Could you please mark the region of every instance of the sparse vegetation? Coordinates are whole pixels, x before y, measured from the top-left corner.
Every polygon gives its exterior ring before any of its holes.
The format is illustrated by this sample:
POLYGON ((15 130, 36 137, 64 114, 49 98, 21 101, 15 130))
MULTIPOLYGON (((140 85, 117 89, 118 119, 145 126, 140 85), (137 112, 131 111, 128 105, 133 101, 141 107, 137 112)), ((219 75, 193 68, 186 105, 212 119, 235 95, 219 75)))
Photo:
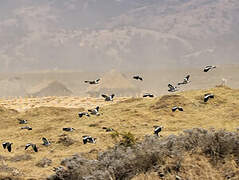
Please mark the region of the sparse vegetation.
MULTIPOLYGON (((105 152, 100 154, 97 160, 88 160, 76 155, 71 158, 64 159, 61 164, 67 167, 67 170, 60 172, 56 175, 51 176, 49 179, 57 179, 60 177, 64 177, 64 179, 85 179, 89 178, 94 179, 132 179, 136 174, 151 172, 149 171, 157 172, 158 177, 162 176, 168 179, 177 175, 179 177, 186 178, 188 173, 184 168, 185 158, 203 158, 202 160, 208 161, 214 168, 215 174, 222 175, 222 173, 224 177, 233 176, 234 180, 239 178, 239 169, 238 165, 231 167, 230 172, 225 169, 216 169, 226 163, 234 161, 236 163, 239 158, 239 134, 225 131, 223 130, 218 131, 201 129, 195 128, 197 129, 187 130, 178 136, 172 135, 162 139, 156 136, 146 136, 142 142, 126 148, 124 145, 117 145, 113 148, 105 152), (189 156, 191 153, 192 157, 189 156)), ((199 168, 199 171, 204 171, 204 168, 199 168)))
POLYGON ((63 144, 65 146, 69 146, 73 144, 74 144, 75 141, 67 135, 66 134, 62 134, 62 136, 61 134, 57 143, 63 144))
POLYGON ((52 164, 52 160, 49 159, 44 157, 44 158, 40 160, 40 161, 36 163, 36 166, 44 168, 50 166, 52 164))
MULTIPOLYGON (((0 136, 3 141, 9 141, 13 142, 12 153, 1 148, 0 165, 2 161, 10 167, 15 168, 21 173, 16 172, 14 177, 25 178, 33 178, 37 179, 46 177, 53 173, 53 167, 58 167, 61 160, 78 153, 84 163, 89 161, 92 163, 104 162, 99 159, 104 153, 97 154, 100 152, 112 152, 111 156, 106 162, 111 163, 108 167, 114 169, 109 172, 118 171, 121 173, 126 173, 124 177, 117 175, 111 177, 121 177, 122 179, 132 177, 137 180, 141 178, 150 178, 155 179, 159 174, 164 175, 164 179, 175 179, 176 174, 183 179, 186 177, 193 179, 195 175, 203 179, 220 179, 226 174, 232 176, 238 171, 238 157, 235 155, 237 146, 229 143, 233 140, 229 137, 236 137, 232 134, 237 133, 239 113, 239 91, 226 87, 219 87, 207 90, 198 90, 175 93, 176 100, 171 96, 164 96, 150 99, 134 98, 124 102, 116 98, 114 103, 110 105, 102 100, 100 107, 101 116, 97 117, 93 116, 79 119, 78 112, 87 111, 87 107, 82 108, 46 107, 42 107, 30 109, 24 112, 19 112, 3 108, 0 112, 1 127, 0 136), (204 137, 203 132, 196 134, 195 130, 191 136, 189 131, 184 133, 189 134, 182 139, 185 145, 177 146, 172 141, 177 137, 175 141, 183 136, 176 136, 186 129, 191 129, 195 127, 199 127, 204 128, 207 132, 204 137), (28 120, 28 125, 34 129, 30 132, 21 131, 17 119, 19 117, 28 120), (27 141, 37 144, 40 152, 27 151, 23 150, 27 141), (82 135, 88 135, 97 138, 96 144, 83 144, 82 139, 82 135), (50 165, 42 169, 35 165, 45 157, 53 161, 50 165), (203 103, 203 95, 208 92, 215 94, 215 98, 211 101, 207 103, 203 103), (162 137, 158 137, 153 136, 154 126, 159 126, 164 125, 164 130, 158 134, 162 137), (171 108, 175 105, 183 105, 184 111, 180 113, 172 113, 171 108), (157 143, 163 143, 168 136, 172 139, 167 144, 167 148, 161 148, 157 143), (41 138, 46 137, 51 142, 51 146, 43 146, 41 138), (76 130, 72 132, 63 132, 62 127, 74 127, 76 130), (115 131, 107 132, 101 127, 110 127, 115 131), (143 148, 141 147, 143 142, 148 145, 143 148), (109 162, 111 157, 115 162, 116 164, 109 162), (122 161, 118 160, 114 157, 126 159, 122 161), (11 161, 11 159, 19 159, 20 156, 20 161, 11 161), (97 126, 89 127, 92 124, 97 124, 97 126), (178 151, 183 152, 180 157, 178 151), (208 131, 212 127, 216 129, 208 131), (118 150, 113 152, 112 148, 118 150), (32 159, 28 160, 29 155, 32 159), (144 152, 147 146, 148 150, 144 152), (175 173, 178 168, 179 172, 175 173), (226 129, 221 131, 218 129, 226 129), (189 140, 185 140, 187 136, 189 140), (137 167, 134 171, 133 167, 137 167)), ((90 103, 90 108, 94 107, 101 100, 91 99, 87 99, 90 103)), ((12 171, 5 171, 2 176, 5 177, 12 177, 12 171)), ((81 169, 83 175, 88 177, 89 173, 81 169)), ((47 100, 55 99, 55 103, 58 97, 48 97, 47 100)), ((101 171, 97 174, 91 173, 90 176, 97 175, 101 176, 101 171)), ((19 107, 22 101, 16 103, 19 107)), ((63 105, 64 99, 60 98, 63 105)), ((102 165, 102 170, 106 166, 102 165)), ((99 168, 94 165, 92 167, 99 168)), ((68 169, 65 168, 68 174, 68 169)))

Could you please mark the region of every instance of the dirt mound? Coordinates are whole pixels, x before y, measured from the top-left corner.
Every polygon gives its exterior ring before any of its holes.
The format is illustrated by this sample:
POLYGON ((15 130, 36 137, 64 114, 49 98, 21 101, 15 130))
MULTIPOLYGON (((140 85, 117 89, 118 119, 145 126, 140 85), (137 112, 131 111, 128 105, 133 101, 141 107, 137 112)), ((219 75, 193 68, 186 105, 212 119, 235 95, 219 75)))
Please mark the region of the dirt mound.
POLYGON ((53 96, 69 96, 73 94, 71 90, 70 90, 63 84, 57 81, 54 81, 50 83, 45 87, 41 89, 41 90, 37 92, 32 94, 32 95, 36 97, 53 96))
POLYGON ((165 95, 161 97, 155 104, 150 107, 153 109, 163 109, 168 108, 166 109, 170 108, 170 109, 174 106, 180 106, 184 107, 185 105, 189 105, 191 104, 192 106, 193 102, 181 95, 165 95))
MULTIPOLYGON (((26 116, 37 116, 41 115, 54 117, 57 116, 63 116, 69 113, 72 113, 72 109, 68 108, 60 107, 37 107, 39 108, 35 108, 27 110, 24 114, 26 116)), ((75 111, 81 111, 85 109, 81 108, 79 109, 75 109, 75 111)))
POLYGON ((139 94, 140 94, 141 91, 139 87, 135 86, 125 75, 114 70, 111 71, 107 73, 105 73, 101 79, 101 82, 97 85, 90 86, 87 91, 87 95, 88 94, 93 97, 98 97, 103 93, 111 94, 112 93, 116 94, 118 96, 135 96, 139 94))
POLYGON ((19 112, 13 109, 8 109, 4 107, 0 106, 0 115, 2 116, 6 116, 17 115, 18 113, 19 112))

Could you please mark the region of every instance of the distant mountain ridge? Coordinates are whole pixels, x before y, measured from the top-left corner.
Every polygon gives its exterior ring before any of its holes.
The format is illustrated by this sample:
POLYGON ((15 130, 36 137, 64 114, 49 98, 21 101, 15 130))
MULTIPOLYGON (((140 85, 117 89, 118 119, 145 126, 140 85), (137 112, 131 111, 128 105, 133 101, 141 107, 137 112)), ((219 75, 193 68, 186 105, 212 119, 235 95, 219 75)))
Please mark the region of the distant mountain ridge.
POLYGON ((112 68, 122 70, 154 69, 171 66, 175 67, 194 66, 209 64, 231 64, 239 62, 239 57, 237 48, 239 44, 239 1, 233 0, 156 0, 71 0, 67 1, 59 0, 45 0, 41 1, 25 0, 20 0, 16 1, 0 1, 0 71, 20 71, 43 70, 47 69, 51 70, 68 69, 80 70, 107 71, 112 68))

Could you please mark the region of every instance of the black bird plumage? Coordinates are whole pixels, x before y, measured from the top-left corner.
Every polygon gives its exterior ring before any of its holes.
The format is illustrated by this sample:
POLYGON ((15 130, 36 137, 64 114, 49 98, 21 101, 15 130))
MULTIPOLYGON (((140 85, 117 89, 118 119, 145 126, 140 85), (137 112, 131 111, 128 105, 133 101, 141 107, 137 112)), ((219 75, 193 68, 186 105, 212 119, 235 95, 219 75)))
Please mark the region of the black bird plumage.
POLYGON ((205 94, 204 97, 204 102, 207 102, 210 98, 214 98, 214 94, 208 93, 209 94, 205 94))
POLYGON ((142 96, 145 97, 149 97, 153 98, 154 96, 154 95, 150 93, 146 93, 142 96))
POLYGON ((86 136, 82 136, 83 140, 83 144, 90 143, 96 143, 96 138, 94 138, 90 136, 84 135, 86 136))
POLYGON ((113 101, 113 97, 114 99, 115 94, 111 94, 110 96, 103 94, 102 93, 102 97, 105 98, 105 101, 113 101))
POLYGON ((134 79, 138 80, 143 81, 143 78, 137 75, 132 77, 134 78, 132 79, 134 79))
POLYGON ((37 152, 38 152, 38 148, 37 148, 36 144, 28 143, 27 145, 26 143, 25 150, 26 150, 31 146, 34 151, 37 152))
POLYGON ((172 111, 175 112, 176 110, 183 111, 183 108, 179 106, 176 106, 172 108, 172 111))
POLYGON ((155 133, 158 137, 158 133, 162 131, 163 127, 164 126, 154 126, 155 130, 154 128, 154 135, 155 133))
POLYGON ((7 148, 10 153, 12 149, 12 144, 14 144, 9 142, 5 142, 3 143, 2 144, 3 148, 6 149, 7 148))
POLYGON ((205 72, 209 72, 208 71, 213 69, 217 67, 215 66, 208 65, 207 67, 206 65, 203 71, 205 72))

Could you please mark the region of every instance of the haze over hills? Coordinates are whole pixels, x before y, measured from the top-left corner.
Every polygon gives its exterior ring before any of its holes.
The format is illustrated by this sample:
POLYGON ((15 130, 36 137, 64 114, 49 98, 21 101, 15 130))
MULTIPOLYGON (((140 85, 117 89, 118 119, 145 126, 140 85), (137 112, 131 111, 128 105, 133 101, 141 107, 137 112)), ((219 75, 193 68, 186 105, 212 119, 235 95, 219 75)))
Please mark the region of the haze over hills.
POLYGON ((146 70, 170 67, 180 67, 199 66, 207 64, 238 64, 239 57, 237 48, 239 44, 239 19, 237 18, 239 14, 239 2, 235 0, 155 0, 70 0, 66 1, 60 0, 44 0, 40 1, 26 0, 20 0, 16 1, 0 1, 0 71, 4 72, 63 69, 63 70, 94 71, 107 71, 113 68, 119 70, 146 70))

